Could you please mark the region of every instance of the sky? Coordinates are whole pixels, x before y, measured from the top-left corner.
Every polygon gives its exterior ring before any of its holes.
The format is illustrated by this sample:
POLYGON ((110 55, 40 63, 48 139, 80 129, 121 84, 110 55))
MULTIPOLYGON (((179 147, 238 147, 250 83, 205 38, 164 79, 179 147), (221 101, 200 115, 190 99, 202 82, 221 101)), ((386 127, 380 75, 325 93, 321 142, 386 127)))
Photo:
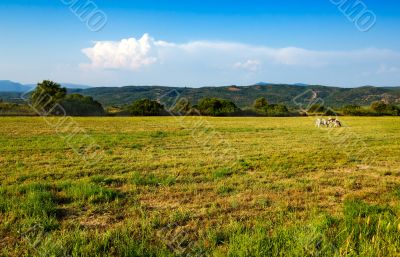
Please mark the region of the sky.
POLYGON ((102 86, 153 85, 198 87, 205 86, 248 85, 263 81, 270 83, 301 83, 348 87, 369 85, 382 86, 400 86, 400 0, 310 0, 306 1, 290 0, 265 0, 261 1, 217 0, 192 1, 188 0, 151 1, 123 0, 0 0, 0 80, 11 80, 23 83, 36 83, 47 78, 58 82, 102 86))

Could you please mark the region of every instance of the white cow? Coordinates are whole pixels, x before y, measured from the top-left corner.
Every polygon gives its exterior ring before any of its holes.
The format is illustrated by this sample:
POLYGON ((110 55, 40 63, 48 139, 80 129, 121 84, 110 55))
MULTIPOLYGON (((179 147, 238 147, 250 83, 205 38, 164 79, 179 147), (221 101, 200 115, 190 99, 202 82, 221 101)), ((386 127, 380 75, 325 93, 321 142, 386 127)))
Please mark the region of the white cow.
POLYGON ((327 119, 329 120, 321 119, 317 119, 315 125, 316 127, 320 128, 321 126, 330 127, 342 127, 342 123, 338 119, 329 117, 331 118, 327 119))
POLYGON ((316 122, 315 126, 319 128, 320 128, 321 124, 323 126, 328 126, 328 122, 324 119, 317 119, 316 122))

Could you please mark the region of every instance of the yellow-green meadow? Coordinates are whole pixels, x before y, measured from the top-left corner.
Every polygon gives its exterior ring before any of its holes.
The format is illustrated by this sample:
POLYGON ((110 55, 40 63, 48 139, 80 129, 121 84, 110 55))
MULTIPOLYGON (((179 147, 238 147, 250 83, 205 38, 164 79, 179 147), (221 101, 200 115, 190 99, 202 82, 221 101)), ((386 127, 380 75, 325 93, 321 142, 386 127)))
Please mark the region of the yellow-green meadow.
POLYGON ((400 117, 340 117, 343 128, 315 128, 315 118, 221 118, 199 117, 135 117, 79 118, 0 117, 0 255, 11 256, 399 256, 400 249, 400 117))

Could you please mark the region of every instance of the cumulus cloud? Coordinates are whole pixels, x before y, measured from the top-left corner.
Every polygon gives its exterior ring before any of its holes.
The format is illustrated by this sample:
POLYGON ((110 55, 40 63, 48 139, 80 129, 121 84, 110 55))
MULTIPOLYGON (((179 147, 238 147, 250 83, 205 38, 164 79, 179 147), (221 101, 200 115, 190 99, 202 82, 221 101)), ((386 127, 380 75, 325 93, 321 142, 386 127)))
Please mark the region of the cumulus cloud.
POLYGON ((245 83, 267 80, 273 82, 288 82, 329 83, 343 84, 348 82, 349 78, 360 83, 365 83, 360 79, 365 72, 376 73, 376 68, 381 62, 388 65, 381 68, 379 74, 394 74, 398 71, 396 67, 400 67, 400 53, 389 49, 368 48, 345 51, 319 51, 294 47, 275 48, 267 46, 258 46, 234 42, 212 41, 195 41, 179 43, 157 40, 145 33, 140 39, 129 38, 118 41, 99 41, 81 51, 88 57, 89 62, 81 66, 98 71, 121 71, 127 78, 134 70, 135 80, 144 83, 174 84, 185 85, 189 84, 214 83, 220 84, 245 83))
POLYGON ((253 71, 259 67, 261 62, 289 66, 318 67, 340 63, 374 61, 395 58, 400 59, 400 54, 391 50, 370 48, 352 51, 316 51, 293 47, 279 48, 273 48, 265 46, 255 46, 237 43, 227 42, 195 41, 181 44, 163 41, 156 41, 147 34, 144 34, 140 39, 130 38, 117 41, 103 41, 95 42, 94 46, 82 50, 85 55, 91 60, 89 66, 94 68, 138 70, 143 67, 158 63, 162 60, 172 62, 176 59, 184 59, 189 61, 194 59, 198 62, 204 62, 213 63, 216 59, 217 62, 226 61, 226 65, 231 60, 243 59, 246 61, 234 62, 233 68, 242 68, 249 71, 253 71))
POLYGON ((154 63, 157 61, 157 57, 152 55, 152 50, 154 47, 154 40, 147 34, 145 34, 139 39, 132 38, 124 39, 118 42, 110 41, 105 41, 95 42, 94 47, 83 49, 83 53, 92 61, 88 66, 93 68, 116 69, 125 69, 136 70, 154 63))

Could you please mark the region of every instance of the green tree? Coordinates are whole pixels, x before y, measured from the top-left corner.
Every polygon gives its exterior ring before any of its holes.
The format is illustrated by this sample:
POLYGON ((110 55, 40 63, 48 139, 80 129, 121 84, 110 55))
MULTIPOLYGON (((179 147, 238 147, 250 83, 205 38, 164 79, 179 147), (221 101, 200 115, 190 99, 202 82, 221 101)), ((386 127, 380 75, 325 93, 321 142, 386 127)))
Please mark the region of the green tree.
POLYGON ((390 104, 392 105, 387 105, 386 110, 387 114, 395 116, 399 116, 400 114, 400 107, 390 104))
POLYGON ((256 99, 253 104, 253 109, 257 111, 264 111, 268 106, 269 105, 265 97, 261 97, 261 98, 256 99))
POLYGON ((182 115, 190 114, 193 108, 193 107, 189 101, 185 98, 180 98, 172 108, 172 112, 182 115))
POLYGON ((49 80, 45 80, 42 82, 37 84, 37 86, 31 95, 31 102, 38 112, 48 112, 54 108, 56 104, 63 100, 67 92, 66 88, 61 87, 61 85, 49 80))
POLYGON ((232 115, 241 110, 231 101, 223 99, 215 98, 204 98, 199 101, 197 107, 201 114, 205 115, 216 116, 227 116, 232 115))
POLYGON ((103 108, 101 104, 93 99, 92 97, 87 96, 83 96, 79 94, 70 94, 65 97, 60 103, 60 104, 64 109, 66 114, 70 116, 101 116, 105 113, 103 108))
POLYGON ((261 98, 256 99, 253 104, 253 110, 259 114, 267 116, 289 116, 289 112, 286 106, 281 104, 269 104, 265 98, 261 96, 261 98))
POLYGON ((377 113, 381 113, 385 112, 386 108, 387 110, 387 106, 384 102, 380 101, 376 101, 371 104, 371 109, 377 112, 377 113))
POLYGON ((349 115, 360 116, 364 114, 363 110, 362 110, 361 106, 355 105, 347 105, 342 108, 343 115, 349 115))
POLYGON ((147 99, 141 99, 132 103, 132 105, 128 106, 127 110, 129 114, 136 116, 159 116, 164 114, 164 106, 157 102, 158 101, 154 101, 147 99))
POLYGON ((280 117, 285 116, 289 116, 289 111, 285 105, 279 104, 270 104, 272 105, 268 105, 265 109, 265 112, 267 116, 280 117))

